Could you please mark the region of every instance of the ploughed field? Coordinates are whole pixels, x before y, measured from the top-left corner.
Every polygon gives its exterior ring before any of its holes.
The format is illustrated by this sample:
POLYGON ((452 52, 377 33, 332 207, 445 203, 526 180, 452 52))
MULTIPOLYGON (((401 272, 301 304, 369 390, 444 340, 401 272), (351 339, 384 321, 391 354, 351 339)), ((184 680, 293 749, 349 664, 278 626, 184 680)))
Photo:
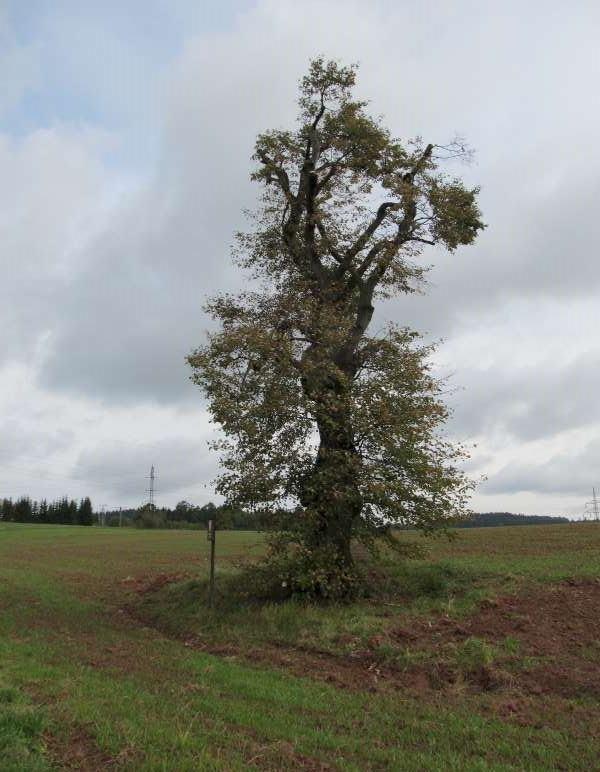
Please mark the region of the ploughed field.
MULTIPOLYGON (((236 770, 241 769, 374 770, 593 770, 600 765, 600 525, 589 524, 463 530, 453 542, 433 542, 422 559, 406 561, 387 555, 385 572, 373 571, 377 596, 350 605, 244 604, 221 592, 212 611, 206 605, 208 545, 202 532, 0 524, 0 770, 236 770)), ((241 565, 261 553, 261 536, 248 532, 220 532, 217 544, 217 588, 230 585, 241 565)))

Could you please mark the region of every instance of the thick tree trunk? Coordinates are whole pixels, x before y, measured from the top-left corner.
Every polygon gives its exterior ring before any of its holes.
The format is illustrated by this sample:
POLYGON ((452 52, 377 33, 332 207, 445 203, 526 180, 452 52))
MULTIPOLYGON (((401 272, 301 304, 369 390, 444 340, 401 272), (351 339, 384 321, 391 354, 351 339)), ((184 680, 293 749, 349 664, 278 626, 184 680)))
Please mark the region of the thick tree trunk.
POLYGON ((350 549, 350 541, 353 523, 359 516, 363 506, 357 481, 359 458, 354 447, 347 427, 339 422, 335 430, 330 426, 320 428, 320 444, 318 454, 312 471, 305 483, 302 504, 311 511, 315 521, 314 538, 315 547, 327 544, 334 546, 343 562, 351 562, 350 549))
POLYGON ((303 381, 305 393, 314 401, 320 443, 314 466, 304 482, 301 499, 309 524, 306 534, 306 546, 327 556, 328 568, 333 574, 353 576, 354 570, 351 546, 353 527, 361 512, 363 503, 358 483, 360 457, 356 449, 344 388, 339 379, 330 377, 320 371, 319 375, 303 381))

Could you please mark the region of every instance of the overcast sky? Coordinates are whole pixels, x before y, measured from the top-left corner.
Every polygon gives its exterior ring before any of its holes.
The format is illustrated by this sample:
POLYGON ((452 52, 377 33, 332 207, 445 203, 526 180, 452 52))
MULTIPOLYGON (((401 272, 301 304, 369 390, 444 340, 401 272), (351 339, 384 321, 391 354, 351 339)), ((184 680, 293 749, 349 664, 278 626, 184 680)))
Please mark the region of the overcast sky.
POLYGON ((289 126, 295 118, 297 82, 311 57, 320 54, 360 64, 359 90, 395 134, 442 144, 459 132, 477 152, 473 165, 449 169, 482 187, 481 204, 488 227, 475 245, 449 254, 430 250, 423 259, 433 264, 428 295, 395 301, 380 313, 443 340, 436 358, 440 373, 452 377, 453 435, 474 446, 468 470, 475 476, 487 475, 472 503, 477 510, 580 515, 594 485, 600 486, 600 155, 599 55, 600 5, 597 0, 481 1, 226 0, 0 0, 0 496, 91 496, 96 506, 140 505, 151 463, 158 469, 158 504, 215 500, 210 483, 217 465, 206 444, 213 431, 200 394, 190 383, 184 356, 202 342, 207 323, 201 309, 206 294, 241 286, 229 259, 229 246, 257 192, 249 177, 254 136, 263 129, 289 126))

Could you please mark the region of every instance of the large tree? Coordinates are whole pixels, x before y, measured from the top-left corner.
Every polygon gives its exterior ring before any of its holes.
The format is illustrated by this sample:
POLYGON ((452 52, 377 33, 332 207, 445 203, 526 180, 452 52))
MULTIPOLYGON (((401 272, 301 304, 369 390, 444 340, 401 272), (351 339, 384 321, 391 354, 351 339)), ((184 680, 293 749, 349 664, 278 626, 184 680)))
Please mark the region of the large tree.
POLYGON ((296 129, 267 131, 256 139, 254 180, 262 184, 262 201, 252 231, 239 236, 235 259, 255 279, 255 290, 214 298, 207 307, 221 325, 205 345, 189 357, 194 379, 206 393, 214 420, 221 426, 224 438, 217 443, 224 467, 217 488, 230 502, 278 513, 275 531, 279 537, 269 559, 281 563, 281 579, 289 589, 337 597, 354 591, 358 576, 351 549, 355 540, 371 541, 400 522, 430 531, 463 509, 470 487, 458 466, 462 451, 444 440, 439 430, 448 413, 440 399, 441 386, 429 373, 429 350, 410 330, 390 324, 376 334, 368 334, 376 300, 420 290, 425 269, 417 260, 426 245, 442 244, 450 251, 473 242, 482 224, 474 190, 440 171, 441 161, 466 153, 459 142, 444 146, 399 140, 366 111, 367 103, 353 97, 356 68, 316 59, 300 84, 300 114, 296 129))

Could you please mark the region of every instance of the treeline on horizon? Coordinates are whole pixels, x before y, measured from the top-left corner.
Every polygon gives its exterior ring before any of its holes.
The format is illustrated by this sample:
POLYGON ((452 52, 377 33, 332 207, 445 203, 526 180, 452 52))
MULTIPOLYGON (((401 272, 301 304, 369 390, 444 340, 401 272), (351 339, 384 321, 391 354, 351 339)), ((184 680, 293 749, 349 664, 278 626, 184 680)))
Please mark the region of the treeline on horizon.
POLYGON ((138 508, 116 509, 100 512, 94 511, 90 497, 86 497, 78 502, 65 496, 50 503, 44 499, 38 502, 26 496, 13 500, 9 498, 0 499, 0 521, 36 524, 92 525, 101 524, 108 526, 131 526, 143 528, 182 528, 205 529, 209 520, 216 520, 220 529, 254 530, 260 526, 256 515, 228 505, 217 505, 210 503, 200 507, 184 501, 179 502, 175 508, 160 508, 146 504, 138 508))
POLYGON ((14 501, 10 498, 0 499, 0 520, 12 522, 50 524, 63 524, 91 526, 95 522, 91 500, 88 496, 78 501, 66 497, 50 502, 44 499, 39 502, 25 496, 14 501))
POLYGON ((531 515, 517 514, 506 512, 491 512, 487 513, 475 513, 469 518, 462 521, 458 521, 455 525, 456 528, 465 528, 488 527, 514 525, 536 525, 566 523, 572 522, 566 517, 559 516, 531 515))
MULTIPOLYGON (((217 506, 211 502, 202 506, 193 505, 186 501, 179 502, 174 508, 158 507, 145 504, 138 508, 114 509, 100 513, 94 512, 90 498, 86 497, 78 501, 65 497, 49 502, 44 499, 38 502, 28 497, 22 497, 14 501, 9 498, 0 499, 0 521, 27 523, 77 525, 91 526, 97 523, 114 527, 119 525, 142 528, 189 529, 206 529, 209 520, 215 521, 220 530, 258 530, 264 525, 255 514, 226 504, 217 506)), ((452 527, 461 528, 494 527, 512 525, 537 525, 567 523, 572 522, 567 517, 553 516, 538 516, 500 512, 474 513, 470 518, 454 523, 452 527)))
POLYGON ((103 516, 105 525, 110 526, 117 526, 122 521, 124 525, 131 525, 143 528, 161 528, 174 529, 179 528, 206 529, 209 520, 216 521, 218 528, 222 530, 257 530, 262 524, 256 514, 226 504, 216 505, 210 502, 202 506, 193 505, 186 501, 181 501, 173 508, 161 508, 147 504, 137 509, 131 508, 107 511, 103 516))

